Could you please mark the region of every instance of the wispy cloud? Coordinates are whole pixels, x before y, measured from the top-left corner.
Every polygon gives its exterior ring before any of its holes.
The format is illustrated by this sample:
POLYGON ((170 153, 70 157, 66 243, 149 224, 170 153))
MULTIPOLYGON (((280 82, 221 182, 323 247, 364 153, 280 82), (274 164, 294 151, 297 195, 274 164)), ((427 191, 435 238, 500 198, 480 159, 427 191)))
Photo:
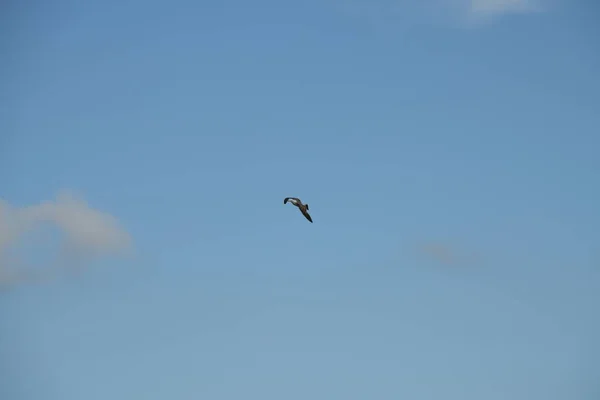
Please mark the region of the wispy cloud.
POLYGON ((462 250, 461 251, 457 245, 442 242, 425 242, 417 246, 417 251, 423 256, 438 263, 451 266, 466 265, 478 260, 479 257, 475 253, 462 250))
MULTIPOLYGON (((54 273, 57 266, 65 263, 81 265, 88 261, 107 255, 123 255, 132 248, 132 238, 121 226, 115 217, 107 213, 91 208, 86 202, 69 192, 63 191, 53 200, 23 207, 13 207, 7 202, 0 199, 0 283, 5 284, 34 280, 54 273), (62 237, 59 260, 43 260, 43 268, 38 273, 28 269, 22 258, 16 255, 14 251, 27 235, 46 226, 50 226, 58 230, 62 237)), ((35 247, 27 250, 33 252, 37 251, 35 247)))
POLYGON ((470 5, 469 10, 471 13, 483 15, 495 15, 510 13, 519 13, 541 11, 541 5, 538 1, 530 0, 470 0, 470 5))
POLYGON ((335 0, 339 9, 346 14, 367 22, 374 27, 380 28, 384 25, 401 25, 408 26, 446 23, 455 24, 477 25, 492 18, 508 14, 540 12, 544 10, 553 2, 558 0, 403 0, 335 0))

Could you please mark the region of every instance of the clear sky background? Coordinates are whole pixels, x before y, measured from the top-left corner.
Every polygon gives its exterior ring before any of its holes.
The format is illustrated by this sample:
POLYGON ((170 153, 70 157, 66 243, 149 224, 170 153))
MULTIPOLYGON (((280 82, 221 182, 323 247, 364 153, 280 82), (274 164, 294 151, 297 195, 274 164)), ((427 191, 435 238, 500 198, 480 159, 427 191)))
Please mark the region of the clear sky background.
POLYGON ((277 1, 36 0, 3 2, 0 15, 0 268, 0 398, 4 400, 210 399, 304 400, 308 399, 597 400, 600 395, 600 74, 600 6, 593 1, 393 1, 341 0, 277 1), (314 225, 282 198, 295 195, 309 204, 314 225))

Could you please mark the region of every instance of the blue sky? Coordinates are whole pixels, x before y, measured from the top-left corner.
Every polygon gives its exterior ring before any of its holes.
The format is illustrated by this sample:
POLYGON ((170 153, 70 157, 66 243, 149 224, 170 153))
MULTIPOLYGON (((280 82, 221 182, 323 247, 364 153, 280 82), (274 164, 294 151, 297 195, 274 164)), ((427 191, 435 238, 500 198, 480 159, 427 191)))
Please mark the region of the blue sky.
POLYGON ((591 2, 450 1, 396 2, 392 1, 216 2, 111 1, 54 1, 5 6, 0 26, 2 63, 0 109, 0 271, 5 279, 0 298, 0 399, 92 400, 99 399, 409 399, 512 400, 598 399, 600 376, 597 309, 600 294, 600 157, 598 7, 591 2), (313 225, 282 198, 295 195, 310 204, 313 225))

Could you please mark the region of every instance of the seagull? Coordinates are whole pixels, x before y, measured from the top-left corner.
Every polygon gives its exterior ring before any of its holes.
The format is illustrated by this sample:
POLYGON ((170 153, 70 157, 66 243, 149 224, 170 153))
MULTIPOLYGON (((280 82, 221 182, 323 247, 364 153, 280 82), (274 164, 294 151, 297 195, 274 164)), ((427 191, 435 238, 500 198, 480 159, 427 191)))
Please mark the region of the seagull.
POLYGON ((301 200, 299 198, 291 197, 286 197, 284 200, 284 204, 287 204, 288 201, 298 208, 306 218, 306 219, 312 223, 313 223, 312 219, 308 212, 306 212, 310 209, 308 204, 303 204, 301 200))

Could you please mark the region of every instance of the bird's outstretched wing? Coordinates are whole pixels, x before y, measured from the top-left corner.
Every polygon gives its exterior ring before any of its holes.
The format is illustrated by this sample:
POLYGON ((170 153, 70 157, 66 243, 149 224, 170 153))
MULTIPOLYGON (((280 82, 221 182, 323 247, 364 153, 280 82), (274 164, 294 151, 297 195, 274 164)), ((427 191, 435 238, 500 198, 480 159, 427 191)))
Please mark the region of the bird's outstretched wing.
POLYGON ((285 205, 288 201, 292 200, 293 203, 296 202, 300 203, 299 202, 301 201, 297 198, 293 197, 287 197, 284 199, 284 203, 285 205))
POLYGON ((301 208, 300 209, 300 210, 302 213, 306 218, 308 220, 312 223, 313 223, 312 219, 308 212, 305 209, 301 208))

